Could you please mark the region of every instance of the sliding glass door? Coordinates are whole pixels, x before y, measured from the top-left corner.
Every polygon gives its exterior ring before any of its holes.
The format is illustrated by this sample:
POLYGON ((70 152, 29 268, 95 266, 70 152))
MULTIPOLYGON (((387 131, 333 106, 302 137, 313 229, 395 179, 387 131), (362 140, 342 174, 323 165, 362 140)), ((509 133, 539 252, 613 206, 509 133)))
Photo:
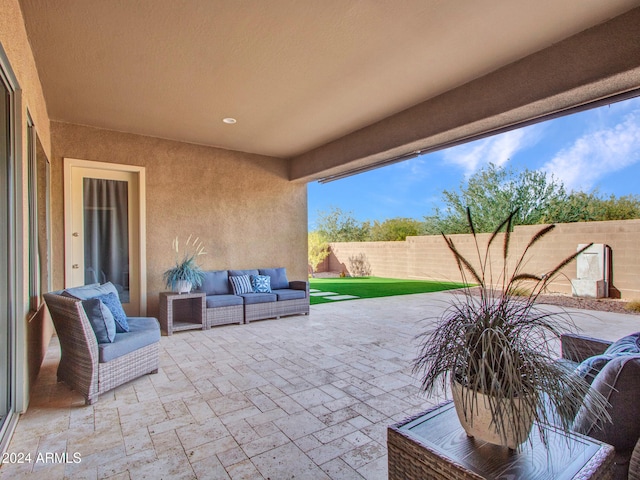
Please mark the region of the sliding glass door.
POLYGON ((9 224, 10 217, 9 213, 11 193, 10 184, 10 158, 11 140, 10 134, 11 102, 10 91, 0 68, 0 445, 6 429, 8 419, 12 410, 13 349, 14 343, 10 310, 11 286, 9 273, 9 247, 11 243, 9 224))

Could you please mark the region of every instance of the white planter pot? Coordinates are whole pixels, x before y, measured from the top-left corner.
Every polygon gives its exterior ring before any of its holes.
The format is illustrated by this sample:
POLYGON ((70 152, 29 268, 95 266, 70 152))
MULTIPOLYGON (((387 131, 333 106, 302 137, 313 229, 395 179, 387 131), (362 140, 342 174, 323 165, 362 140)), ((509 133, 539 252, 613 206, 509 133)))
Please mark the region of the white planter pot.
POLYGON ((503 420, 500 422, 504 428, 502 432, 498 430, 497 425, 493 420, 487 396, 481 393, 473 392, 452 380, 451 385, 454 404, 460 422, 468 436, 497 445, 502 445, 514 450, 528 438, 534 419, 533 411, 519 400, 502 400, 501 408, 503 420))
POLYGON ((178 294, 186 293, 190 293, 190 292, 192 288, 192 283, 187 281, 181 280, 176 282, 175 288, 175 292, 180 293, 178 294))

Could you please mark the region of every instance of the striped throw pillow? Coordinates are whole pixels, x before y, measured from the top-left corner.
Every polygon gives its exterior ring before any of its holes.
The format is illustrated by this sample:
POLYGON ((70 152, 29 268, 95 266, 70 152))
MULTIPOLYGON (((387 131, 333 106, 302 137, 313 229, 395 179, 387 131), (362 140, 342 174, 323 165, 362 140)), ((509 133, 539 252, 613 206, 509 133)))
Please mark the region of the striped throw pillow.
POLYGON ((239 276, 230 276, 229 278, 234 294, 237 295, 249 293, 252 293, 253 291, 249 275, 241 275, 239 276))

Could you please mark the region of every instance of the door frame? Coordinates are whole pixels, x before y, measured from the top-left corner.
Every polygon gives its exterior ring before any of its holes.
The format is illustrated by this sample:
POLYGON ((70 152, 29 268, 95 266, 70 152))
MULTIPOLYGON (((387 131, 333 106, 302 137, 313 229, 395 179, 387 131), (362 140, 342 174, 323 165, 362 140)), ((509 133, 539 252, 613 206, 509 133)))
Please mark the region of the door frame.
POLYGON ((72 218, 71 214, 72 194, 71 182, 73 168, 93 169, 132 173, 137 180, 138 200, 138 227, 139 237, 137 253, 139 260, 139 268, 140 316, 145 316, 147 309, 147 279, 146 256, 146 205, 145 200, 146 196, 145 183, 145 167, 140 166, 102 162, 70 158, 64 157, 64 223, 65 239, 64 243, 65 255, 65 287, 71 286, 72 262, 70 254, 72 250, 72 218))

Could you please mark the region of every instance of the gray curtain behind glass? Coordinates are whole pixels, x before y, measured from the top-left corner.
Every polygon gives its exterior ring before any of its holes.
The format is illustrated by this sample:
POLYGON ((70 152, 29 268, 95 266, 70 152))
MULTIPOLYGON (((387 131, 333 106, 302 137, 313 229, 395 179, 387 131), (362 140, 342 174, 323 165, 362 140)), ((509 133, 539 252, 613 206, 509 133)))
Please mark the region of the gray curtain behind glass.
POLYGON ((85 284, 110 281, 116 286, 123 303, 127 303, 129 299, 129 257, 128 234, 128 185, 126 181, 85 178, 83 184, 85 245, 85 284))

